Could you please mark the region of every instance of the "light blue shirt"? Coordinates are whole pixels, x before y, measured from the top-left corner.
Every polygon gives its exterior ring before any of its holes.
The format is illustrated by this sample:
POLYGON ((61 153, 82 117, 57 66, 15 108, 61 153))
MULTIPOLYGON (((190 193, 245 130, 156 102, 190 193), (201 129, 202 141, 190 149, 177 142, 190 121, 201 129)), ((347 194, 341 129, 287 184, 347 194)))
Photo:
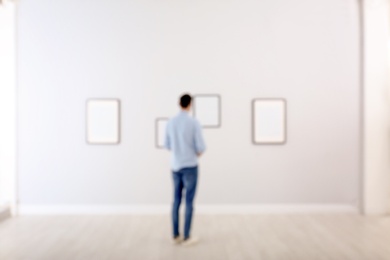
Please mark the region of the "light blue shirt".
POLYGON ((181 111, 179 114, 169 120, 167 125, 165 141, 165 148, 172 152, 172 159, 171 166, 173 171, 178 171, 183 168, 194 167, 198 165, 198 155, 204 152, 206 148, 202 133, 202 130, 200 124, 197 120, 193 118, 185 111, 181 111))

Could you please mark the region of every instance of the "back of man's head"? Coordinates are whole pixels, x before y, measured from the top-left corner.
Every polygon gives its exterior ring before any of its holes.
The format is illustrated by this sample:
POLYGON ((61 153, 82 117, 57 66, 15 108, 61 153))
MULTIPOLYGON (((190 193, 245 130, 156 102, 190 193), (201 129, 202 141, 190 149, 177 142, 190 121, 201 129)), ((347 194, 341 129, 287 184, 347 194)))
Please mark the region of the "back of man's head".
POLYGON ((181 108, 186 109, 190 106, 192 99, 192 97, 188 94, 183 94, 185 95, 181 96, 180 100, 180 104, 181 108))

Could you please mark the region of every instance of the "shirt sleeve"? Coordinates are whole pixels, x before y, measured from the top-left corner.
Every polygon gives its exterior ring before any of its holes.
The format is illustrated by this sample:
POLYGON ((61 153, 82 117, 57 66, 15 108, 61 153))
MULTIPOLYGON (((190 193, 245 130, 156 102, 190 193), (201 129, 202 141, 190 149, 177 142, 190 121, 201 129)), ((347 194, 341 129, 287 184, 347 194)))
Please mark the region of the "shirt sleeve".
POLYGON ((197 154, 201 154, 202 153, 206 150, 206 146, 204 140, 202 132, 202 129, 200 124, 199 121, 195 120, 195 137, 194 135, 195 141, 195 150, 197 154))
POLYGON ((171 142, 169 134, 169 121, 166 126, 165 135, 164 146, 167 150, 171 150, 171 142))

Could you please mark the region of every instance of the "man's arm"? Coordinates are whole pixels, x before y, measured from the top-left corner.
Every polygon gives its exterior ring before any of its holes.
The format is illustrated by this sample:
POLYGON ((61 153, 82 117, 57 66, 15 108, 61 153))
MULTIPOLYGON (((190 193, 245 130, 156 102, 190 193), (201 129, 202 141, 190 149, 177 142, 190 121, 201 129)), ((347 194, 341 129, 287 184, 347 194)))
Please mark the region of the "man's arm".
POLYGON ((206 147, 203 136, 202 131, 202 129, 200 124, 196 119, 195 124, 195 137, 194 135, 195 150, 198 157, 199 157, 203 154, 206 149, 206 147))

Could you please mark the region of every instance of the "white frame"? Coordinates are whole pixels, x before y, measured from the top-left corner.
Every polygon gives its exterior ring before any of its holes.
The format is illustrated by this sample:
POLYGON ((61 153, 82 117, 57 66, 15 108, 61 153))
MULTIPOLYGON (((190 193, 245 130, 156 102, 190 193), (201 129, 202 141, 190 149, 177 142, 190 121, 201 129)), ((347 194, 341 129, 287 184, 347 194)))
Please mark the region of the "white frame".
POLYGON ((192 114, 194 118, 198 119, 200 123, 203 128, 220 128, 221 126, 221 99, 220 95, 216 94, 196 94, 198 95, 194 95, 192 103, 192 114), (202 118, 199 118, 199 113, 197 110, 197 100, 203 98, 212 98, 216 99, 217 103, 217 118, 214 122, 210 124, 202 122, 202 118))
POLYGON ((120 143, 120 99, 88 99, 86 103, 86 141, 88 144, 101 145, 112 145, 120 143), (106 114, 106 118, 97 118, 96 113, 101 113, 102 110, 105 110, 106 114))
POLYGON ((252 141, 254 145, 271 144, 269 145, 285 144, 287 141, 287 103, 285 99, 279 98, 261 98, 252 100, 252 141), (262 124, 267 125, 268 129, 264 130, 269 133, 262 134, 260 129, 262 124), (275 129, 270 129, 273 127, 275 129))
POLYGON ((164 143, 165 143, 166 127, 169 119, 167 118, 157 118, 155 122, 155 144, 156 148, 160 149, 164 149, 165 148, 164 143), (162 139, 159 138, 161 137, 162 139))

